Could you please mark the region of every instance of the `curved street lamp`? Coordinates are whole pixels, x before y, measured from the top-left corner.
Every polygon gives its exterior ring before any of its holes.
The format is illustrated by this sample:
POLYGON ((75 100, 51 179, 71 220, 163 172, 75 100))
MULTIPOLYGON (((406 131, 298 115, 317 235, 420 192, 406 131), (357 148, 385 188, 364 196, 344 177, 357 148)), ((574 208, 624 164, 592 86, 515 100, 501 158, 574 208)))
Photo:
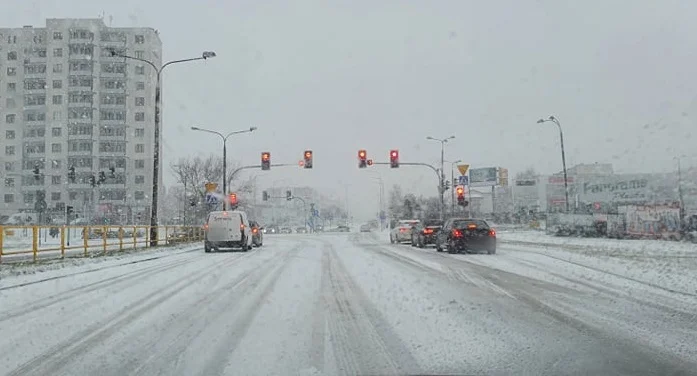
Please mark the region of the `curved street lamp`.
POLYGON ((563 169, 564 180, 565 194, 565 207, 567 214, 569 211, 569 198, 567 172, 565 160, 565 154, 563 134, 561 126, 559 121, 555 116, 550 116, 546 119, 539 119, 536 123, 541 124, 547 122, 552 122, 556 124, 559 130, 560 138, 561 150, 561 154, 563 169))

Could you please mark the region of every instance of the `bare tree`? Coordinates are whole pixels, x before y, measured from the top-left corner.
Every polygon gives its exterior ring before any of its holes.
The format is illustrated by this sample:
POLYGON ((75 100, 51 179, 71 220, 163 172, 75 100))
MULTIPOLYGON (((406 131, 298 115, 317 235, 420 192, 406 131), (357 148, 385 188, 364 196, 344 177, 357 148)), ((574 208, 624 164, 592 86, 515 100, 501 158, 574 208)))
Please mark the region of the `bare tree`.
MULTIPOLYGON (((194 194, 199 199, 206 195, 205 184, 209 182, 215 182, 220 184, 222 182, 223 168, 222 158, 212 155, 206 157, 197 156, 191 157, 182 157, 175 163, 171 164, 170 168, 179 183, 187 186, 187 192, 194 194)), ((232 187, 235 176, 232 174, 237 167, 234 163, 228 166, 227 179, 228 187, 232 187)), ((246 187, 252 184, 247 182, 246 187)))

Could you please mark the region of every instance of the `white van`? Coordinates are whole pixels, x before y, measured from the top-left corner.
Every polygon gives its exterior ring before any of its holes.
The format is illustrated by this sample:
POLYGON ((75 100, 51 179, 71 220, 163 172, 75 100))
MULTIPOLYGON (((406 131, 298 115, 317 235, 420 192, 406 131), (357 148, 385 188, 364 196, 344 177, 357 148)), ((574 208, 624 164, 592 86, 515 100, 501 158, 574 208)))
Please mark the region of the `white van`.
POLYGON ((205 252, 211 252, 213 249, 217 251, 223 248, 239 248, 244 251, 252 250, 253 241, 252 230, 246 213, 242 211, 217 211, 209 213, 204 229, 205 230, 204 247, 205 252))

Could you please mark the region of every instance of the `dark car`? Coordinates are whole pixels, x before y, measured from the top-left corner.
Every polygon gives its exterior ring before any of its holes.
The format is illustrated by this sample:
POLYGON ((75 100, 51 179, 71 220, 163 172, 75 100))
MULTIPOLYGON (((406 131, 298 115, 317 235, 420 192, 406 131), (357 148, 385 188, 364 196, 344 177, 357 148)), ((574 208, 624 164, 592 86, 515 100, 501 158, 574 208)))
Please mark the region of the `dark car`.
POLYGON ((308 231, 306 227, 297 227, 296 229, 296 233, 300 234, 303 233, 308 233, 308 231))
POLYGON ((254 247, 261 247, 263 244, 263 227, 261 227, 259 223, 255 221, 250 221, 250 226, 252 229, 252 243, 254 247))
POLYGON ((263 230, 262 230, 264 234, 276 234, 280 233, 280 231, 278 227, 274 225, 273 225, 265 227, 263 230))
POLYGON ((441 231, 437 234, 435 246, 437 251, 441 252, 446 248, 451 253, 469 252, 475 250, 485 250, 489 254, 496 254, 496 231, 491 227, 487 221, 482 219, 453 218, 446 221, 441 231))
POLYGON ((283 234, 292 234, 292 229, 289 227, 283 227, 280 229, 280 233, 283 234))
POLYGON ((440 231, 444 222, 440 220, 426 220, 426 221, 418 223, 413 227, 412 232, 412 236, 411 245, 416 247, 423 248, 427 245, 431 244, 435 244, 437 235, 440 231))

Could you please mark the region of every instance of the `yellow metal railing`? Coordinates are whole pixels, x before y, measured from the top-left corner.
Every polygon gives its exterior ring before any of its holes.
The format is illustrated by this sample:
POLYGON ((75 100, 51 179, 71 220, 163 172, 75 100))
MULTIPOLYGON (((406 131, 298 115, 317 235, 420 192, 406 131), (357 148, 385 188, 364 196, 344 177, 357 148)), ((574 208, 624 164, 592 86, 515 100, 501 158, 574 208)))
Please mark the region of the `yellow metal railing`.
MULTIPOLYGON (((14 261, 31 261, 35 262, 41 259, 46 259, 72 257, 86 257, 96 254, 112 252, 121 252, 128 249, 149 248, 151 243, 150 234, 151 226, 6 226, 0 225, 0 263, 14 261)), ((157 237, 157 245, 164 245, 188 243, 203 240, 203 229, 195 226, 158 226, 157 237)))

